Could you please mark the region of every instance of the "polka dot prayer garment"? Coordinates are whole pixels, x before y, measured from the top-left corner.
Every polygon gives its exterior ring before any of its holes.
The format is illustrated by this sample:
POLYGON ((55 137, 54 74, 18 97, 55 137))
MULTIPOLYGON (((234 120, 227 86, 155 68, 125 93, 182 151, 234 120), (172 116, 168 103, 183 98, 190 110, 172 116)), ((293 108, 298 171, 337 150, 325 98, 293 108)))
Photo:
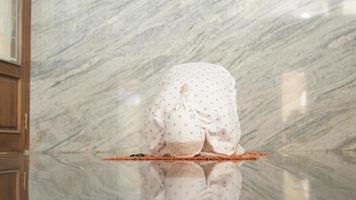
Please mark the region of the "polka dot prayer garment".
POLYGON ((160 84, 161 90, 155 99, 146 118, 145 129, 148 146, 150 152, 156 155, 162 155, 169 154, 173 156, 192 156, 205 153, 210 154, 220 154, 227 155, 240 154, 244 152, 243 148, 239 145, 241 133, 237 111, 237 101, 235 84, 235 80, 225 68, 221 66, 207 63, 188 63, 179 65, 173 66, 161 80, 160 84))

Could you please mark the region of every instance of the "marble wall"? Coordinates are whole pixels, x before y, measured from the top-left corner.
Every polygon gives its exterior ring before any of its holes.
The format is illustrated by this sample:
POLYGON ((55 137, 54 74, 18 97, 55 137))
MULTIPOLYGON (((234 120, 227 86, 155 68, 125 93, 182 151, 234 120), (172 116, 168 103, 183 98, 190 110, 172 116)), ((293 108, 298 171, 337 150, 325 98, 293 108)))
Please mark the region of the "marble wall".
POLYGON ((144 110, 158 91, 157 81, 170 66, 188 62, 208 62, 223 65, 233 74, 237 81, 239 112, 242 130, 242 144, 247 149, 280 150, 288 151, 295 150, 356 149, 356 0, 271 0, 267 1, 253 0, 184 0, 180 1, 160 0, 75 0, 33 0, 32 48, 31 123, 31 147, 32 151, 65 152, 113 150, 123 153, 144 151, 142 131, 144 110))

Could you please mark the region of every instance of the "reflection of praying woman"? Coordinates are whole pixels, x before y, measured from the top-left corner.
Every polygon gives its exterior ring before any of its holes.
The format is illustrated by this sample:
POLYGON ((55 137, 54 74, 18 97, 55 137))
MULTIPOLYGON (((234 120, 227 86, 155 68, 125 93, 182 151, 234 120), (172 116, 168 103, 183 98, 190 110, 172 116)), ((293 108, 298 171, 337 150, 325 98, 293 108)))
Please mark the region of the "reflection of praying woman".
POLYGON ((149 151, 156 155, 161 155, 168 154, 178 156, 193 156, 199 154, 220 154, 227 155, 240 154, 244 152, 243 148, 240 145, 240 137, 241 133, 237 111, 237 101, 235 84, 235 80, 225 68, 221 66, 207 63, 188 63, 172 67, 168 72, 161 80, 160 84, 161 90, 150 109, 145 128, 149 151))
POLYGON ((153 162, 143 169, 144 185, 144 199, 171 200, 182 200, 180 199, 191 200, 201 199, 218 200, 222 199, 229 200, 235 200, 239 199, 242 181, 242 178, 238 162, 201 162, 201 163, 181 161, 182 162, 153 162))

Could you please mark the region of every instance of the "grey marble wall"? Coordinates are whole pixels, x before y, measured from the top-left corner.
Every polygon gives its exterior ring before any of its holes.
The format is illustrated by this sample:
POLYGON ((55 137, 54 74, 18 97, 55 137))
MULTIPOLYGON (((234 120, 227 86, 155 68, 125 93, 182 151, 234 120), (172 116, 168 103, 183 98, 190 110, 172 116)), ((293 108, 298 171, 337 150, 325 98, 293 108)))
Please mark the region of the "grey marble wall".
POLYGON ((143 151, 144 143, 142 133, 143 112, 158 90, 157 81, 170 66, 188 62, 208 62, 223 65, 234 75, 237 81, 239 112, 242 130, 242 143, 246 149, 286 150, 356 149, 356 0, 271 0, 267 1, 253 0, 185 0, 179 1, 153 0, 33 0, 31 114, 31 147, 33 151, 79 151, 114 150, 124 153, 143 151))

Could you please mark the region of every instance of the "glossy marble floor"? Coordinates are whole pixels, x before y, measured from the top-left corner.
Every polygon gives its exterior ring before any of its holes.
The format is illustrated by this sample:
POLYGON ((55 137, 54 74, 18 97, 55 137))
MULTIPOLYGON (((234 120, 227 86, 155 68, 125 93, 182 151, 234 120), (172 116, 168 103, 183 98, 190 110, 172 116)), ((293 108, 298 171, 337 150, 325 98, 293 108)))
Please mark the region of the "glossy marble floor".
MULTIPOLYGON (((0 195, 0 199, 17 199, 13 197, 23 187, 29 198, 31 200, 39 200, 110 199, 205 199, 284 199, 289 200, 296 199, 300 200, 315 199, 356 199, 356 153, 345 153, 341 154, 320 152, 316 153, 290 154, 285 155, 275 154, 257 161, 248 161, 241 163, 223 162, 217 163, 211 162, 207 163, 183 162, 143 162, 139 161, 129 162, 102 161, 101 158, 106 155, 72 154, 48 155, 38 154, 27 157, 0 157, 0 195), (10 192, 5 188, 13 188, 14 192, 10 192), (11 181, 12 176, 15 181, 11 181)), ((24 200, 27 196, 22 194, 24 200)))

